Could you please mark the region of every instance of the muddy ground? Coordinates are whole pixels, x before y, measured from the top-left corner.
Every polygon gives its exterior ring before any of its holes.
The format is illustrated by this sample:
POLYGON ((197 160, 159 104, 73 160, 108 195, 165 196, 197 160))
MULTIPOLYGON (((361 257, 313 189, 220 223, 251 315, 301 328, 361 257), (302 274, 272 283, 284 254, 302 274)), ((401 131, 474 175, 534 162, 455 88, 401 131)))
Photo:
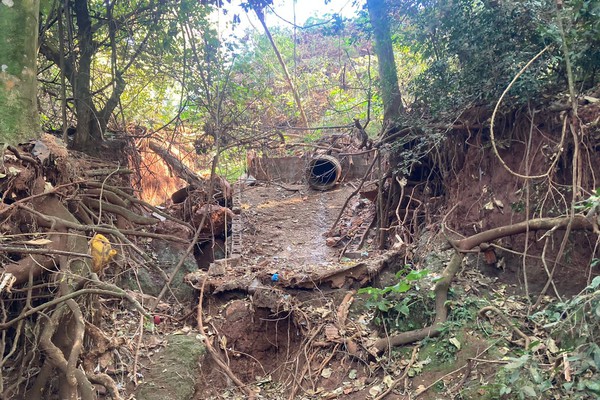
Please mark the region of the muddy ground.
POLYGON ((241 204, 243 212, 244 234, 244 256, 245 262, 263 267, 272 273, 279 273, 282 278, 293 272, 307 272, 333 268, 338 261, 340 249, 328 246, 326 240, 330 229, 342 206, 354 188, 349 184, 341 184, 332 190, 323 192, 309 189, 306 185, 294 185, 295 191, 274 184, 244 187, 241 191, 241 204))

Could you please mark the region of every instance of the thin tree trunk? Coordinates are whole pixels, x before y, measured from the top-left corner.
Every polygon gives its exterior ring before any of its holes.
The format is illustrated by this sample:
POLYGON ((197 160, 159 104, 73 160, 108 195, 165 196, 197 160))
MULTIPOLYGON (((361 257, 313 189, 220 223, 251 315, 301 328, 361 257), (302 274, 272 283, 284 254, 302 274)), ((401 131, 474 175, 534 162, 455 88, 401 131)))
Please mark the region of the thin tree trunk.
POLYGON ((40 130, 36 102, 36 89, 37 68, 36 64, 39 8, 39 0, 7 0, 0 2, 0 143, 17 144, 38 136, 40 130))
POLYGON ((301 102, 300 97, 296 88, 291 78, 285 63, 267 26, 265 21, 264 14, 263 10, 255 7, 254 10, 258 18, 261 23, 270 42, 281 66, 283 70, 285 77, 292 92, 297 106, 304 124, 308 128, 309 124, 301 102))
POLYGON ((77 132, 74 139, 73 148, 80 150, 88 150, 93 145, 93 141, 100 140, 100 130, 94 127, 98 124, 97 117, 97 112, 94 105, 91 92, 91 67, 94 50, 92 39, 92 30, 87 0, 75 0, 74 7, 77 23, 77 37, 80 50, 78 68, 74 77, 73 90, 77 115, 77 132))
POLYGON ((383 102, 384 110, 384 122, 388 123, 396 119, 403 113, 404 109, 398 81, 397 73, 392 44, 388 12, 385 0, 367 0, 368 11, 375 41, 375 49, 378 59, 378 67, 380 79, 380 90, 383 102))

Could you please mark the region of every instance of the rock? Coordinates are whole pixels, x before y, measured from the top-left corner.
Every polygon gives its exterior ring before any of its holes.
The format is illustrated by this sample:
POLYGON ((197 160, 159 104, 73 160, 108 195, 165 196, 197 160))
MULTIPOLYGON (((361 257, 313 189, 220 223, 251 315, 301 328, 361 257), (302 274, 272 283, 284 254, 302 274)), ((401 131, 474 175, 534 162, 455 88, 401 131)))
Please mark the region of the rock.
POLYGON ((201 340, 193 336, 171 335, 166 338, 166 347, 152 357, 152 363, 146 363, 149 367, 148 371, 141 370, 143 381, 136 389, 136 398, 142 400, 189 400, 194 396, 196 378, 199 372, 199 365, 198 360, 205 352, 205 348, 201 340))
POLYGON ((235 254, 230 257, 217 260, 214 261, 215 265, 216 264, 222 265, 225 269, 227 267, 231 268, 235 268, 239 266, 241 262, 241 256, 237 254, 235 254))
POLYGON ((219 263, 214 262, 209 265, 208 271, 208 275, 211 276, 220 276, 225 275, 226 271, 226 269, 225 264, 219 263))
MULTIPOLYGON (((132 272, 125 278, 124 287, 137 291, 141 290, 142 293, 153 296, 157 296, 163 288, 166 282, 164 274, 170 277, 185 252, 185 245, 172 243, 167 241, 155 239, 150 244, 151 252, 155 255, 157 259, 153 265, 138 269, 135 277, 132 272), (165 273, 161 274, 159 268, 165 273)), ((195 289, 184 281, 184 275, 198 270, 197 262, 192 253, 185 258, 184 263, 175 276, 170 285, 171 290, 180 302, 190 302, 198 299, 195 289)))
POLYGON ((337 237, 327 237, 325 243, 326 241, 326 245, 330 247, 335 247, 340 242, 341 238, 336 236, 337 237))

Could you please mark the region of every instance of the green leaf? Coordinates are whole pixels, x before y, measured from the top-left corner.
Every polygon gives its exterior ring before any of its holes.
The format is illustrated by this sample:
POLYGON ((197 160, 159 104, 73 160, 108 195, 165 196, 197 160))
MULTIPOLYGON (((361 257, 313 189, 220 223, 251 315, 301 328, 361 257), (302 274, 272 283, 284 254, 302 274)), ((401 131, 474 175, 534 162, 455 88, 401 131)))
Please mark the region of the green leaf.
POLYGON ((586 380, 584 382, 586 388, 596 394, 600 394, 600 382, 596 381, 586 380))
POLYGON ((398 283, 393 287, 393 291, 397 293, 404 293, 411 289, 412 286, 408 283, 403 281, 398 283))
POLYGON ((530 386, 523 386, 521 389, 524 394, 529 397, 537 397, 537 395, 534 389, 530 386))
POLYGON ((531 367, 530 366, 529 371, 534 383, 538 384, 541 383, 542 379, 542 378, 539 372, 536 367, 531 367))
POLYGON ((402 303, 398 304, 393 308, 405 317, 408 317, 410 313, 410 309, 409 309, 408 305, 404 304, 405 303, 402 303))

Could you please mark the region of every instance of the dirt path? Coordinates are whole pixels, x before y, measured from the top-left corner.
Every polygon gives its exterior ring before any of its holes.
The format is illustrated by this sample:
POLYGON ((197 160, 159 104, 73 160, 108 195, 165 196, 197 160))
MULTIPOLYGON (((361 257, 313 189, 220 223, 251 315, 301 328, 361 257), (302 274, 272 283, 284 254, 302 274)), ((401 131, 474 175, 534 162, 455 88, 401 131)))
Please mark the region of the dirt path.
POLYGON ((332 268, 337 261, 339 250, 327 246, 325 234, 330 228, 345 201, 353 190, 352 186, 340 185, 332 190, 324 192, 316 191, 303 187, 295 192, 274 185, 247 187, 242 192, 242 204, 244 227, 243 241, 244 245, 244 255, 246 262, 263 267, 268 270, 282 274, 289 272, 310 272, 316 269, 332 268))

